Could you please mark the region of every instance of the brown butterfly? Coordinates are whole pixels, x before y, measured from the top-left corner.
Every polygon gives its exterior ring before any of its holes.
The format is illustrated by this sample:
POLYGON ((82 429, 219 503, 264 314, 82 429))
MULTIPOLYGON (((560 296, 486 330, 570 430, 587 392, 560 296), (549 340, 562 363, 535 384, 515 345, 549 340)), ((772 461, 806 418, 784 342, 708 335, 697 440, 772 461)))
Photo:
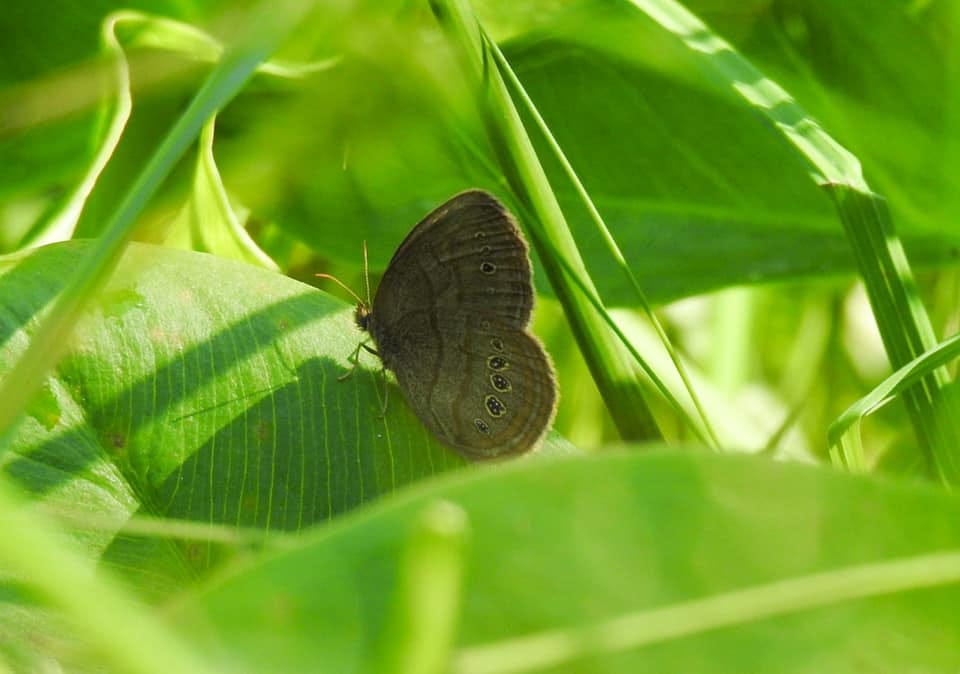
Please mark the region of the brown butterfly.
POLYGON ((524 453, 538 444, 554 418, 557 394, 552 364, 538 340, 527 331, 533 304, 533 292, 528 247, 512 216, 496 198, 482 190, 471 190, 456 195, 427 215, 408 235, 390 261, 371 304, 359 301, 355 315, 357 325, 371 334, 384 367, 394 373, 403 396, 424 425, 442 441, 470 459, 488 459, 524 453))

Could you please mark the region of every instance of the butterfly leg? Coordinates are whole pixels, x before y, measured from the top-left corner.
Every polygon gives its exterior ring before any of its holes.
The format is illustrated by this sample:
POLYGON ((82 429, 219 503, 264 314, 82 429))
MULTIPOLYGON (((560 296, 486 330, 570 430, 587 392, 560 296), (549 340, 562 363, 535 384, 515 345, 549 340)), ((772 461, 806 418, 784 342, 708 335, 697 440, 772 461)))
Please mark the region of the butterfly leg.
POLYGON ((382 377, 384 394, 381 409, 380 418, 382 419, 385 417, 387 409, 389 387, 388 386, 386 371, 386 367, 381 367, 381 373, 382 377))
POLYGON ((379 356, 379 353, 365 342, 360 342, 351 354, 347 359, 351 366, 348 371, 337 378, 338 381, 344 381, 352 375, 359 365, 359 354, 361 349, 364 349, 373 354, 379 356))

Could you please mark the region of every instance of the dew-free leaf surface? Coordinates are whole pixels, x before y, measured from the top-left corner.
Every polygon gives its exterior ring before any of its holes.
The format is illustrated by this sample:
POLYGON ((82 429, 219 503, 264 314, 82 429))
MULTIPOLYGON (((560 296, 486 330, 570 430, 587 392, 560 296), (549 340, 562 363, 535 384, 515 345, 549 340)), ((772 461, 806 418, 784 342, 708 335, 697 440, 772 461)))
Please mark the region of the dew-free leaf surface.
POLYGON ((396 595, 398 560, 419 513, 439 499, 461 506, 469 519, 471 534, 465 563, 463 607, 453 671, 476 671, 478 652, 501 641, 553 630, 600 629, 612 619, 730 593, 759 589, 759 596, 735 595, 722 615, 733 618, 721 629, 702 631, 695 614, 675 618, 676 638, 618 652, 594 652, 601 639, 566 635, 553 649, 580 653, 551 666, 525 669, 522 648, 510 666, 489 671, 584 672, 667 672, 949 671, 960 664, 960 630, 956 629, 955 605, 960 599, 960 566, 954 561, 954 584, 927 587, 923 555, 960 550, 960 503, 952 496, 919 484, 898 484, 795 464, 777 464, 762 458, 673 453, 542 460, 501 470, 459 474, 426 483, 304 538, 300 547, 237 568, 178 617, 192 634, 210 634, 204 645, 259 671, 363 671, 370 666, 396 595), (888 562, 916 559, 918 565, 895 593, 873 591, 888 562), (778 581, 806 579, 811 596, 820 596, 813 609, 776 587, 778 581), (774 616, 756 620, 757 605, 770 601, 781 609, 774 616))

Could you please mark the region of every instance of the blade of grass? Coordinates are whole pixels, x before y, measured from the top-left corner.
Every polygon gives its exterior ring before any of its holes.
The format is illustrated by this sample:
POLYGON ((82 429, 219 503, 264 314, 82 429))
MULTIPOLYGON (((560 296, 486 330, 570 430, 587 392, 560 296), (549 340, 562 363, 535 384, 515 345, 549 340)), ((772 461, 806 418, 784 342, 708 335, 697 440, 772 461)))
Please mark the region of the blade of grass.
MULTIPOLYGON (((887 353, 894 367, 899 367, 935 346, 936 340, 929 317, 919 300, 910 267, 884 202, 868 188, 857 159, 824 131, 779 85, 767 78, 695 16, 674 0, 628 0, 633 6, 647 15, 702 57, 703 63, 716 80, 729 87, 770 120, 794 147, 809 166, 812 179, 829 194, 847 233, 870 299, 887 353)), ((960 484, 960 422, 955 415, 937 414, 945 403, 942 388, 948 377, 945 369, 936 369, 903 395, 917 439, 930 467, 948 484, 960 484)))
POLYGON ((828 431, 828 441, 831 446, 842 444, 846 434, 856 430, 856 426, 864 417, 881 408, 896 396, 920 382, 931 372, 945 365, 960 356, 960 335, 954 335, 933 349, 912 360, 889 376, 868 394, 846 409, 831 425, 828 431))
MULTIPOLYGON (((494 57, 500 72, 506 76, 509 85, 535 123, 568 177, 586 208, 595 227, 600 234, 616 264, 626 276, 629 285, 634 289, 643 311, 664 347, 686 390, 699 416, 704 436, 714 448, 719 448, 719 442, 698 397, 685 368, 659 320, 656 316, 644 292, 615 239, 582 182, 546 123, 498 46, 485 35, 485 41, 494 57)), ((688 416, 672 394, 635 351, 627 347, 661 393, 679 413, 680 419, 688 416)), ((593 305, 600 314, 607 314, 605 308, 593 305)), ((696 428, 696 423, 689 419, 688 424, 696 428)), ((625 342, 626 338, 621 331, 618 335, 625 342)))
POLYGON ((524 205, 535 217, 528 220, 532 236, 553 288, 561 303, 587 364, 622 437, 629 440, 643 440, 663 437, 644 398, 644 391, 639 382, 637 366, 606 327, 591 305, 571 285, 556 258, 563 257, 586 286, 592 289, 592 284, 556 198, 501 76, 489 57, 489 51, 484 43, 482 30, 467 0, 431 0, 431 7, 441 27, 456 50, 469 81, 476 82, 477 100, 492 142, 511 187, 524 205))
MULTIPOLYGON (((908 365, 911 361, 936 348, 935 336, 928 316, 919 298, 916 286, 900 241, 896 236, 885 201, 874 195, 866 194, 843 185, 828 185, 827 189, 836 203, 862 273, 888 357, 896 368, 908 365)), ((916 434, 941 479, 950 484, 960 484, 960 430, 954 416, 940 413, 949 404, 942 390, 949 378, 945 367, 941 366, 926 370, 913 386, 900 390, 916 434)))

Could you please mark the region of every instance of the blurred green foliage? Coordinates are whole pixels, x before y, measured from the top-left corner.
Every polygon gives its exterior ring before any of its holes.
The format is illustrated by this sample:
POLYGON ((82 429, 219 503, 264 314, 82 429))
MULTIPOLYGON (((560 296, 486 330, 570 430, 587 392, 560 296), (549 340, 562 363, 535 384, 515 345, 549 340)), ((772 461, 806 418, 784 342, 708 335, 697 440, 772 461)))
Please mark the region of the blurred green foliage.
MULTIPOLYGON (((583 182, 692 372, 694 385, 726 451, 766 454, 732 459, 679 450, 693 437, 686 421, 653 394, 650 403, 673 449, 661 455, 594 456, 619 440, 538 259, 536 328, 557 364, 562 403, 544 455, 513 467, 475 470, 431 439, 392 393, 386 416, 379 416, 383 382, 372 358, 347 383, 336 382, 357 339, 346 305, 302 285, 322 270, 363 288, 362 247, 366 242, 374 283, 407 231, 431 208, 462 188, 483 187, 503 198, 523 221, 531 216, 504 179, 473 94, 428 2, 317 2, 271 60, 218 115, 138 219, 131 253, 81 321, 21 423, 1 439, 3 475, 67 530, 70 545, 150 605, 178 604, 179 636, 218 668, 369 668, 390 614, 405 629, 392 604, 410 520, 436 499, 451 500, 468 516, 462 622, 452 650, 554 629, 588 627, 614 617, 784 579, 958 547, 957 499, 917 480, 926 471, 901 405, 890 405, 863 424, 864 468, 887 475, 840 476, 796 463, 830 463, 827 429, 843 410, 890 373, 844 229, 803 161, 763 115, 704 74, 698 54, 630 4, 603 0, 474 2, 479 20, 501 48, 583 182), (557 454, 587 455, 551 464, 557 454)), ((0 376, 24 353, 44 312, 89 243, 79 240, 33 250, 32 243, 99 237, 135 179, 211 70, 211 55, 247 30, 252 3, 188 1, 13 3, 0 12, 0 251, 0 376), (112 32, 129 64, 133 107, 115 149, 104 144, 118 112, 117 61, 101 35, 109 14, 139 9, 112 32), (66 208, 105 147, 109 159, 73 212, 66 208)), ((849 0, 826 2, 693 0, 685 5, 786 91, 859 160, 873 189, 886 198, 939 337, 956 331, 960 249, 955 34, 960 17, 950 3, 849 0)), ((743 671, 767 645, 763 670, 800 671, 911 664, 917 672, 957 669, 955 590, 925 589, 919 572, 897 594, 760 621, 744 599, 732 627, 708 634, 679 619, 679 641, 612 655, 585 643, 558 671, 743 671)), ((56 664, 73 671, 99 670, 102 663, 29 579, 4 571, 0 665, 22 672, 56 664)), ((673 376, 628 287, 543 138, 530 131, 598 292, 655 370, 673 376)))

